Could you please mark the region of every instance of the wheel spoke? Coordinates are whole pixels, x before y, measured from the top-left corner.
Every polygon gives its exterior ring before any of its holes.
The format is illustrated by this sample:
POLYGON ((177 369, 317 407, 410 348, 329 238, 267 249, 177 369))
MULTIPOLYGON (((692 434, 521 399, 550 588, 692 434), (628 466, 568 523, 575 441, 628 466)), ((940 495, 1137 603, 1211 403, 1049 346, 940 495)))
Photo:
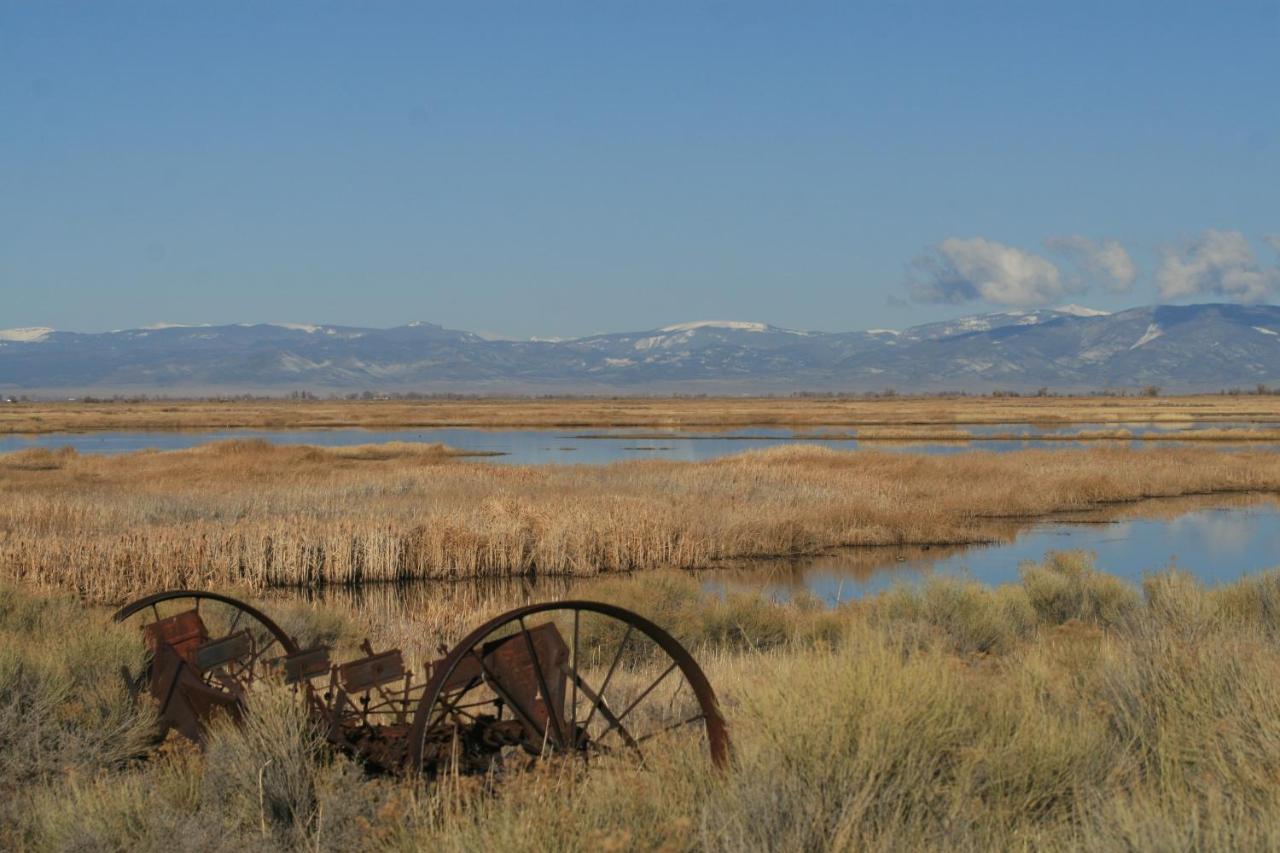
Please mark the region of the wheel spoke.
POLYGON ((655 731, 642 736, 637 739, 637 744, 646 741, 663 734, 705 719, 705 714, 699 713, 689 718, 667 726, 655 731))
POLYGON ((483 772, 485 768, 519 769, 524 751, 545 762, 567 752, 586 762, 639 768, 646 766, 647 742, 668 732, 705 722, 707 747, 716 766, 725 765, 729 740, 704 673, 674 638, 642 617, 613 606, 583 600, 521 607, 478 626, 431 670, 414 722, 415 742, 410 751, 413 769, 432 775, 448 771, 448 744, 451 730, 463 751, 455 756, 465 772, 483 772), (583 614, 602 623, 590 622, 584 649, 583 614), (653 643, 656 649, 634 646, 632 641, 653 643))
POLYGON ((616 726, 620 726, 623 719, 624 719, 673 671, 677 668, 677 664, 673 661, 669 667, 634 700, 622 713, 618 714, 616 723, 611 723, 609 727, 602 733, 598 740, 603 740, 616 726))
POLYGON ((474 687, 480 685, 483 681, 472 681, 462 689, 452 694, 455 698, 451 700, 448 696, 442 694, 437 701, 438 705, 445 706, 426 726, 427 732, 448 714, 449 709, 458 708, 480 707, 486 704, 493 704, 493 700, 484 700, 465 705, 459 705, 456 700, 461 698, 474 687))
POLYGON ((528 711, 512 696, 502 687, 496 676, 485 663, 481 655, 477 655, 473 647, 468 653, 477 660, 482 670, 487 676, 485 683, 489 685, 499 697, 512 708, 513 712, 533 731, 537 731, 538 727, 536 722, 528 711))
MULTIPOLYGON (((572 699, 570 705, 571 722, 570 727, 570 734, 573 740, 573 748, 578 749, 580 738, 577 726, 577 713, 576 709, 578 694, 577 677, 571 679, 572 699)), ((580 611, 575 607, 574 612, 572 646, 572 656, 571 669, 576 676, 579 663, 579 625, 580 611)))
MULTIPOLYGON (((598 708, 603 718, 610 724, 609 729, 616 727, 628 746, 635 747, 636 743, 628 731, 608 707, 602 695, 596 695, 578 674, 574 673, 574 678, 578 679, 584 694, 595 703, 593 711, 598 708)), ((584 724, 584 737, 587 736, 584 724)), ((598 742, 599 738, 594 740, 598 742)))
POLYGON ((444 707, 444 713, 465 717, 474 722, 478 722, 478 718, 474 715, 467 712, 467 708, 479 707, 479 703, 471 705, 461 706, 450 703, 442 698, 441 703, 444 707))
MULTIPOLYGON (((251 677, 258 660, 265 652, 269 648, 273 645, 278 642, 278 638, 273 635, 269 641, 264 645, 251 653, 246 669, 247 674, 251 677)), ((253 644, 256 646, 256 642, 253 644)))
MULTIPOLYGON (((633 630, 633 626, 628 624, 622 640, 607 673, 586 720, 583 725, 584 731, 588 728, 596 712, 604 701, 605 694, 623 654, 627 643, 633 630)), ((575 669, 575 676, 581 678, 577 674, 575 669)))
POLYGON ((234 633, 236 627, 240 619, 243 615, 244 611, 237 608, 236 611, 236 615, 230 627, 227 632, 229 634, 234 633))

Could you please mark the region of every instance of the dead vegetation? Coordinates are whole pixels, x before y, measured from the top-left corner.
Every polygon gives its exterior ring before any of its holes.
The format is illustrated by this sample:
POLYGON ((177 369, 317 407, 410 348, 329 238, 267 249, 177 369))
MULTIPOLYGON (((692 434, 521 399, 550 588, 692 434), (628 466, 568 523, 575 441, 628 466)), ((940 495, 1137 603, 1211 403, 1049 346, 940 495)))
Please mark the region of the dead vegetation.
MULTIPOLYGON (((120 664, 136 667, 140 643, 67 595, 41 596, 0 585, 0 846, 7 850, 168 849, 177 837, 190 849, 279 850, 1006 850, 1143 850, 1274 849, 1280 842, 1280 632, 1280 575, 1269 573, 1208 589, 1184 574, 1164 571, 1135 588, 1097 571, 1082 554, 1058 554, 1024 568, 1021 583, 995 588, 943 577, 828 610, 805 600, 779 605, 754 596, 708 597, 692 579, 661 572, 610 581, 595 593, 652 617, 690 645, 715 685, 734 735, 736 760, 723 776, 694 748, 651 756, 643 773, 564 767, 489 781, 450 777, 431 784, 367 776, 349 760, 328 752, 286 689, 266 687, 253 695, 247 725, 218 727, 206 751, 167 749, 140 759, 148 721, 128 700, 117 673, 120 664)), ((378 613, 271 603, 294 632, 344 641, 378 623, 378 613)), ((370 633, 379 648, 403 632, 423 636, 439 613, 407 611, 388 634, 370 633)), ((478 601, 478 610, 458 614, 474 625, 489 605, 478 601)))
POLYGON ((0 456, 0 575, 38 587, 73 589, 96 601, 119 601, 135 593, 166 587, 247 587, 353 585, 408 579, 597 574, 669 567, 710 567, 734 559, 812 554, 839 545, 903 546, 991 541, 1010 536, 1021 520, 1153 497, 1280 492, 1280 456, 1270 453, 1222 453, 1203 448, 1109 448, 922 456, 792 445, 699 463, 647 460, 600 466, 499 466, 455 458, 446 448, 411 444, 329 449, 241 441, 212 444, 188 450, 104 456, 34 450, 0 456))
POLYGON ((238 428, 289 429, 360 427, 373 429, 422 427, 565 428, 615 427, 708 429, 756 426, 898 427, 1028 423, 1042 425, 1093 423, 1117 425, 1144 423, 1171 425, 1212 422, 1227 423, 1280 423, 1280 395, 1214 395, 1179 397, 947 397, 663 398, 463 399, 340 401, 79 402, 33 402, 0 405, 0 433, 33 433, 99 430, 204 430, 238 428))

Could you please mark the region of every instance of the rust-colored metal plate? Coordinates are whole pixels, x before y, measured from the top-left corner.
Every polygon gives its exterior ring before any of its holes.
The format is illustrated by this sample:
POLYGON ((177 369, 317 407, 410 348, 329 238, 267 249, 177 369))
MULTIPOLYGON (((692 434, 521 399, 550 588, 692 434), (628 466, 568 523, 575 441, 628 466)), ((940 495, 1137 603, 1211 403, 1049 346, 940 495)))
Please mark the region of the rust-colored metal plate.
POLYGON ((284 676, 286 683, 294 684, 329 672, 331 667, 328 647, 315 647, 286 656, 279 661, 282 665, 284 676))
POLYGON ((530 730, 531 737, 538 738, 546 728, 549 708, 557 720, 563 720, 567 679, 564 673, 569 660, 569 650, 553 622, 549 622, 485 645, 482 654, 485 666, 505 693, 527 711, 536 727, 530 730), (538 672, 539 666, 546 685, 548 696, 543 697, 538 672), (530 647, 537 658, 530 656, 530 647))
POLYGON ((344 688, 350 693, 358 693, 404 677, 405 671, 400 650, 391 650, 344 664, 339 667, 339 678, 344 688))
MULTIPOLYGON (((704 728, 712 760, 723 768, 729 757, 729 735, 712 689, 688 651, 658 626, 622 608, 591 601, 561 601, 520 607, 484 623, 429 668, 427 682, 415 684, 398 649, 375 654, 334 667, 325 646, 303 650, 273 622, 254 607, 216 593, 174 589, 137 600, 115 614, 118 623, 150 610, 160 617, 159 603, 190 600, 196 607, 141 626, 144 642, 153 654, 143 675, 128 681, 139 693, 144 684, 157 705, 162 733, 173 729, 199 742, 210 719, 223 714, 239 721, 246 711, 245 697, 265 669, 283 673, 286 682, 297 684, 314 718, 326 724, 332 744, 363 759, 374 770, 435 773, 452 765, 466 772, 487 773, 514 747, 536 756, 579 754, 620 755, 624 746, 642 760, 641 745, 656 735, 692 724, 704 728), (607 688, 632 635, 648 637, 656 659, 665 656, 668 666, 624 707, 607 702, 607 688), (580 616, 608 619, 627 627, 604 676, 592 686, 578 669, 580 616), (698 712, 679 720, 673 716, 674 700, 656 696, 656 689, 677 669, 692 690, 698 712), (211 640, 199 609, 201 602, 214 602, 231 609, 230 635, 211 640), (285 654, 266 663, 258 658, 278 644, 285 654), (650 695, 655 699, 628 719, 628 714, 650 695), (562 635, 557 625, 572 626, 572 634, 562 635), (588 705, 586 715, 579 716, 580 698, 588 705), (311 680, 332 673, 321 687, 311 680), (555 620, 532 626, 536 616, 555 620), (636 720, 653 730, 637 730, 636 720)), ((205 613, 216 624, 224 624, 206 608, 205 613)))
POLYGON ((253 649, 253 641, 248 629, 220 639, 207 642, 193 649, 190 661, 200 670, 210 670, 251 654, 253 649))
POLYGON ((197 610, 191 609, 148 624, 144 630, 144 640, 148 648, 155 652, 163 645, 171 646, 185 659, 190 660, 194 649, 208 641, 209 635, 206 627, 197 610))

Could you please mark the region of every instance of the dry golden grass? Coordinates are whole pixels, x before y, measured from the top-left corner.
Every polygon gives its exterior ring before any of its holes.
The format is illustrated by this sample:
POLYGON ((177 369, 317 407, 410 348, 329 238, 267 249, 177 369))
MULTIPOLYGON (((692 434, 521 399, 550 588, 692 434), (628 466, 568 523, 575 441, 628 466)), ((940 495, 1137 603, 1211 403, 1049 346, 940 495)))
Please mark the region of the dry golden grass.
POLYGON ((252 587, 364 583, 415 578, 458 578, 564 574, 577 576, 662 567, 706 567, 737 558, 810 554, 835 546, 951 544, 996 540, 1014 533, 1016 520, 1159 496, 1280 492, 1280 454, 1219 452, 1202 448, 1109 448, 922 456, 792 445, 699 463, 648 460, 601 466, 501 466, 452 458, 444 448, 407 445, 336 449, 275 446, 262 441, 238 441, 180 451, 101 456, 39 450, 0 455, 0 575, 37 586, 74 589, 94 600, 115 601, 160 587, 252 587))
MULTIPOLYGON (((889 429, 863 429, 848 437, 861 442, 905 443, 914 442, 963 443, 972 441, 999 442, 1028 441, 1050 443, 1115 442, 1212 442, 1228 444, 1237 443, 1280 443, 1280 430, 1265 428, 1190 428, 1194 422, 1188 422, 1181 426, 1164 428, 1159 431, 1136 431, 1129 429, 1092 429, 1045 432, 1008 431, 975 433, 967 430, 924 427, 889 429)), ((815 437, 829 442, 833 437, 815 437)))
POLYGON ((0 433, 102 430, 266 428, 544 427, 557 429, 584 427, 705 428, 756 426, 800 427, 818 425, 838 427, 1026 423, 1042 424, 1150 422, 1175 425, 1196 422, 1280 422, 1280 395, 1226 396, 1216 395, 1160 398, 1062 397, 1028 398, 992 397, 798 398, 632 398, 484 399, 409 401, 268 401, 101 403, 65 402, 0 405, 0 433))
MULTIPOLYGON (((874 442, 889 444, 907 444, 921 442, 944 444, 963 444, 971 442, 1036 442, 1051 443, 1118 442, 1212 442, 1228 444, 1280 443, 1280 429, 1249 427, 1220 428, 1199 426, 1202 420, 1160 424, 1153 429, 1075 429, 1053 424, 1051 432, 1043 431, 1047 425, 1018 429, 1011 425, 1007 431, 985 431, 937 426, 863 427, 854 430, 849 429, 812 431, 800 427, 792 434, 795 439, 811 443, 874 442)), ((695 440, 760 441, 759 436, 738 432, 723 432, 703 429, 682 431, 602 432, 572 435, 572 439, 643 440, 695 440)))
MULTIPOLYGON (((641 773, 553 763, 533 773, 504 775, 488 785, 471 778, 418 782, 365 776, 354 763, 325 749, 298 702, 282 687, 254 690, 245 726, 216 726, 206 750, 168 749, 139 762, 148 726, 145 707, 132 705, 116 673, 122 664, 137 669, 141 643, 70 595, 40 596, 0 583, 0 848, 20 850, 172 849, 219 850, 963 850, 1271 850, 1280 844, 1280 574, 1268 573, 1209 589, 1174 571, 1149 577, 1140 590, 1094 570, 1081 555, 1058 554, 1025 569, 1020 583, 994 588, 942 577, 831 610, 746 597, 724 600, 700 594, 695 580, 657 573, 612 582, 598 595, 648 615, 689 643, 714 684, 734 735, 735 761, 719 774, 697 747, 652 754, 641 773)), ((268 612, 311 634, 359 635, 366 627, 345 608, 271 604, 268 612)), ((427 610, 406 623, 422 635, 439 613, 427 610)), ((479 622, 488 603, 462 615, 479 622)), ((396 638, 373 634, 377 648, 396 638)))

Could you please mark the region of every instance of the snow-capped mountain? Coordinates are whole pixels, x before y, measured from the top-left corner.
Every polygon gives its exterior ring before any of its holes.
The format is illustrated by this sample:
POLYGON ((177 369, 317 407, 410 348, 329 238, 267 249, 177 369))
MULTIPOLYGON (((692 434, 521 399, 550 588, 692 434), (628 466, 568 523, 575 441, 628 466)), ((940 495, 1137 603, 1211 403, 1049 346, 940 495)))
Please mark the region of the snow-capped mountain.
POLYGON ((42 341, 56 330, 45 327, 25 327, 0 330, 0 342, 17 342, 34 343, 42 341))
POLYGON ((0 392, 88 393, 145 392, 160 394, 351 390, 493 392, 738 393, 807 390, 1030 390, 1045 386, 1062 391, 1160 386, 1169 390, 1208 390, 1280 383, 1280 307, 1221 305, 1144 307, 1110 314, 1077 306, 986 314, 898 330, 878 329, 837 333, 796 331, 757 322, 707 320, 674 324, 655 329, 562 340, 494 340, 420 321, 389 329, 294 323, 213 326, 168 324, 96 334, 29 328, 0 330, 0 392))

